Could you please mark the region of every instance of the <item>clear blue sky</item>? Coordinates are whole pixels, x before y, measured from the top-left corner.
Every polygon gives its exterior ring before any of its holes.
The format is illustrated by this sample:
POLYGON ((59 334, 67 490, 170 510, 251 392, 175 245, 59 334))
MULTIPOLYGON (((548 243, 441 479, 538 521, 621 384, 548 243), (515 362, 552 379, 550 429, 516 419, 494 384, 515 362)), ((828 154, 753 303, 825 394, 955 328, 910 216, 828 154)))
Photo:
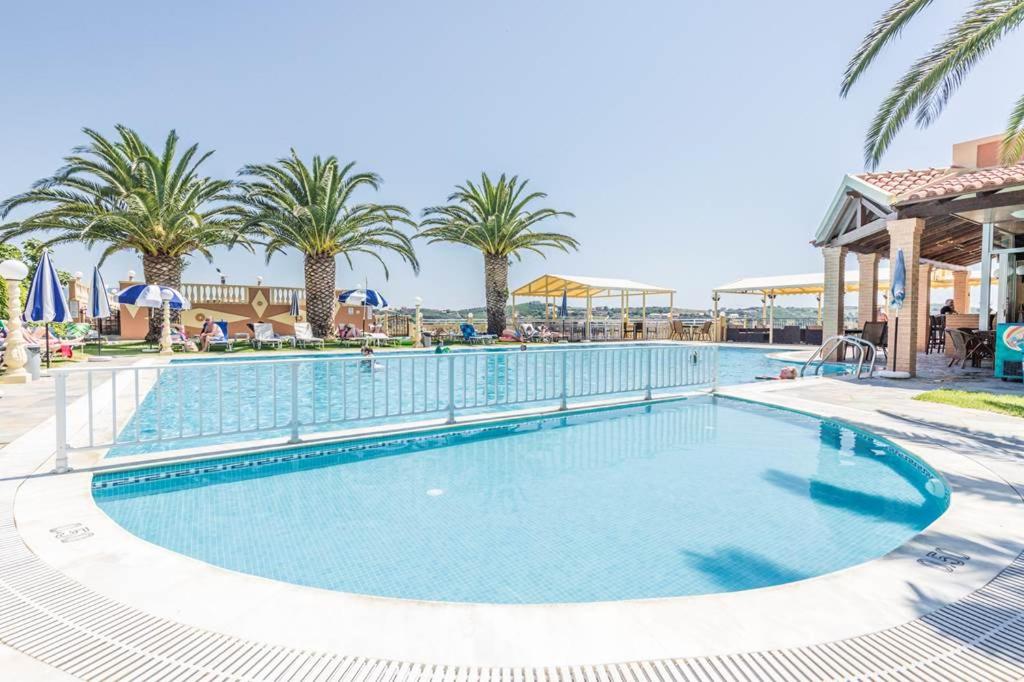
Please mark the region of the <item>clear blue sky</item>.
MULTIPOLYGON (((965 3, 936 3, 845 103, 836 96, 839 79, 850 52, 889 0, 860 2, 533 2, 262 2, 18 2, 6 7, 0 53, 5 93, 0 115, 0 195, 10 196, 59 167, 63 155, 82 141, 81 126, 108 131, 119 121, 136 128, 156 145, 170 128, 216 153, 205 170, 229 177, 244 163, 274 160, 294 146, 303 156, 335 154, 381 174, 386 182, 378 198, 414 209, 443 201, 453 185, 482 171, 518 173, 549 194, 548 204, 578 214, 556 226, 581 239, 581 252, 528 258, 510 271, 513 287, 545 271, 633 278, 678 288, 677 305, 708 307, 710 287, 744 276, 820 271, 820 255, 808 243, 843 173, 861 168, 862 135, 879 100, 908 62, 933 42, 965 3)), ((927 131, 907 130, 883 162, 889 168, 948 164, 952 142, 999 132, 1018 89, 1010 69, 1024 59, 1024 49, 1011 39, 978 68, 939 123, 927 131)), ((463 247, 421 244, 422 275, 395 263, 390 282, 370 259, 358 260, 353 272, 339 259, 339 285, 369 281, 402 305, 420 294, 431 307, 463 307, 484 301, 480 254, 463 247)), ((223 251, 216 260, 232 282, 302 283, 301 257, 290 253, 265 265, 262 255, 223 251)), ((56 263, 64 269, 90 271, 96 255, 68 245, 57 250, 56 263)), ((126 254, 109 260, 103 271, 109 283, 141 265, 126 254)), ((187 267, 185 280, 214 281, 213 267, 200 258, 187 267)))

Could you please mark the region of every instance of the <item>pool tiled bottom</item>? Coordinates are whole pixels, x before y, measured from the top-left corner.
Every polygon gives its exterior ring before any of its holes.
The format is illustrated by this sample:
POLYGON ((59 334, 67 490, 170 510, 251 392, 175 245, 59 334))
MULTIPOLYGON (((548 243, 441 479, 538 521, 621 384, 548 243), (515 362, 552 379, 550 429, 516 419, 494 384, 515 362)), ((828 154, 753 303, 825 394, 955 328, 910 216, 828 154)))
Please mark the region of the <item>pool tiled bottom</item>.
POLYGON ((897 547, 941 514, 949 499, 941 480, 919 461, 886 444, 827 421, 730 400, 704 398, 530 420, 484 429, 462 429, 446 435, 370 441, 354 446, 319 446, 249 457, 95 477, 94 499, 114 520, 143 539, 223 567, 302 585, 380 596, 443 601, 501 603, 586 602, 726 592, 790 582, 867 561, 897 547))

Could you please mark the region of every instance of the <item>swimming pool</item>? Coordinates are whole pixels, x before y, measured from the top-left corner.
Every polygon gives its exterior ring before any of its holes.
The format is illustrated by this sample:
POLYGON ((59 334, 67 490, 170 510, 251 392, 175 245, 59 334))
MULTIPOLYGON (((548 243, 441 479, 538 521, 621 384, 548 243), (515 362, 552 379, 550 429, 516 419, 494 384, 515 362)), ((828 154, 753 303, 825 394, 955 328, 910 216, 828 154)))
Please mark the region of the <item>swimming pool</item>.
POLYGON ((436 601, 516 604, 601 601, 683 596, 766 587, 828 573, 882 556, 925 528, 948 507, 949 494, 940 477, 919 460, 867 434, 812 417, 728 399, 706 397, 473 427, 398 439, 375 439, 347 445, 324 445, 94 477, 94 500, 112 519, 140 538, 217 566, 301 585, 378 596, 436 601))
POLYGON ((523 353, 515 346, 438 355, 426 350, 381 354, 376 362, 360 361, 351 354, 278 355, 217 361, 189 358, 175 359, 168 368, 151 370, 160 375, 141 400, 108 456, 113 457, 186 447, 240 442, 257 437, 289 436, 292 410, 299 416, 296 433, 307 434, 353 427, 402 423, 443 415, 450 400, 459 406, 460 414, 486 413, 529 406, 556 407, 563 392, 576 399, 642 397, 648 384, 654 387, 650 394, 679 392, 681 388, 709 388, 715 383, 726 385, 752 381, 759 375, 775 375, 785 363, 768 358, 762 350, 678 344, 638 344, 634 343, 536 347, 523 353), (445 358, 454 359, 455 367, 446 367, 445 358))

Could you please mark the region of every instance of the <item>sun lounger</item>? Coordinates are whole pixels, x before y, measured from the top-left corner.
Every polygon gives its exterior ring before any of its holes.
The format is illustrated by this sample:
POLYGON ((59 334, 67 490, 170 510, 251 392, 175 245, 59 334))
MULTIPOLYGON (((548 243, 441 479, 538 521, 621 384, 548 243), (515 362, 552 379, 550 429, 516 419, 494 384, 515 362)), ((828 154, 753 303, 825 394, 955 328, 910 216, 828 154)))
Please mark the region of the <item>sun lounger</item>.
POLYGON ((293 342, 292 337, 282 336, 275 333, 270 323, 254 323, 254 338, 252 342, 254 347, 261 350, 265 344, 275 348, 280 348, 286 342, 293 342))
POLYGON ((460 327, 463 337, 463 341, 471 344, 482 343, 480 344, 495 343, 498 337, 493 334, 478 334, 474 326, 468 323, 462 323, 460 327))
POLYGON ((215 329, 220 332, 214 334, 209 340, 207 349, 211 350, 215 347, 222 347, 228 352, 232 352, 234 340, 228 337, 227 332, 227 322, 220 321, 215 323, 215 329))
POLYGON ((324 339, 320 338, 314 337, 312 332, 311 325, 307 322, 296 322, 294 325, 294 338, 297 345, 304 348, 311 346, 324 348, 324 339))

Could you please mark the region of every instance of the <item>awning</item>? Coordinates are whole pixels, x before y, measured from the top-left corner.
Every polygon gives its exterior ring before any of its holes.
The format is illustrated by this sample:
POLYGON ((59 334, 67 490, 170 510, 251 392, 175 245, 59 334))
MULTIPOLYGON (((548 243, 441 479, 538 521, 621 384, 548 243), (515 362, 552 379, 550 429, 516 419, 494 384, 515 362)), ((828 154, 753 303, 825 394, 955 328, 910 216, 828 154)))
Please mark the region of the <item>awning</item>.
POLYGON ((545 274, 511 292, 514 296, 559 297, 564 294, 570 298, 587 298, 618 297, 624 294, 675 294, 675 289, 630 280, 584 276, 545 274))
MULTIPOLYGON (((824 292, 824 273, 811 273, 807 274, 746 278, 713 288, 713 292, 723 294, 816 295, 824 292)), ((933 269, 931 283, 932 288, 953 288, 953 274, 950 270, 933 269)), ((845 292, 855 292, 859 290, 859 270, 852 270, 845 273, 845 292)), ((878 290, 883 291, 888 289, 889 283, 888 267, 880 266, 878 272, 878 290)), ((980 272, 970 271, 968 278, 968 286, 978 286, 981 282, 980 272)), ((993 276, 993 283, 998 280, 993 276)))

